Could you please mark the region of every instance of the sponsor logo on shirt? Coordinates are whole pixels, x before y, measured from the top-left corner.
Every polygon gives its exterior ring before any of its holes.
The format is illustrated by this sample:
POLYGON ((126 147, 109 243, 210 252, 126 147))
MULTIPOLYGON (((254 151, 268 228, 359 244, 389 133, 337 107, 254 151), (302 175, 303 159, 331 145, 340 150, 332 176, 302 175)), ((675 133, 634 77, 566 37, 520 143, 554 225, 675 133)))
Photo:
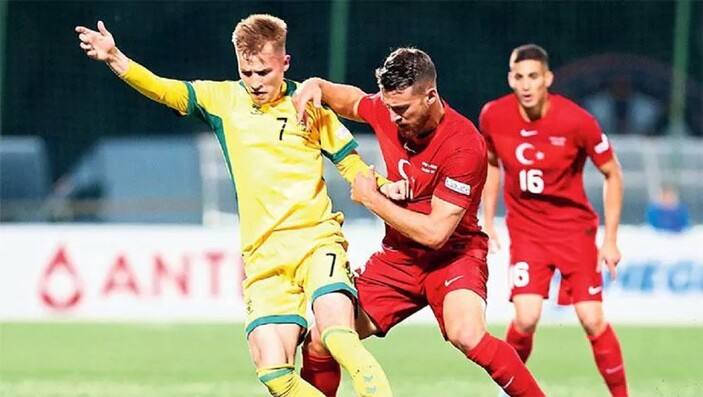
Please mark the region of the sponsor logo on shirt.
POLYGON ((528 137, 533 136, 538 134, 538 131, 536 130, 529 130, 521 129, 520 131, 520 135, 523 137, 528 137))
POLYGON ((422 165, 421 170, 426 173, 433 174, 435 174, 437 170, 438 166, 433 164, 428 163, 424 161, 420 164, 422 165))
POLYGON ((403 144, 403 148, 407 151, 415 154, 418 152, 414 150, 407 144, 409 143, 405 142, 403 144))
POLYGON ((549 139, 551 144, 555 146, 565 146, 566 142, 566 137, 564 137, 550 136, 549 139))
POLYGON ((463 195, 469 196, 471 191, 471 185, 467 184, 457 181, 449 177, 445 178, 445 186, 449 189, 463 195))
POLYGON ((255 104, 253 104, 252 107, 251 111, 250 109, 250 114, 255 115, 263 115, 263 113, 261 110, 260 106, 258 106, 255 104))

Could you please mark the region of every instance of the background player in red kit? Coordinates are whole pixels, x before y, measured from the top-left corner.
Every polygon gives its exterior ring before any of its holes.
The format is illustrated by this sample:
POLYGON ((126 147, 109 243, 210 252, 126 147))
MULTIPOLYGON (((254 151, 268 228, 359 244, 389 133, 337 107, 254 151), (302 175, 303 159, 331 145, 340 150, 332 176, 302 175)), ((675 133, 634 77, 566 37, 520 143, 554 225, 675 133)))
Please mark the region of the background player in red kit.
POLYGON ((590 341, 597 366, 613 396, 627 396, 624 363, 619 342, 611 326, 605 323, 602 306, 602 279, 600 268, 604 262, 615 279, 615 268, 621 257, 616 240, 622 202, 622 177, 620 167, 608 140, 593 117, 583 109, 564 97, 547 93, 554 77, 548 67, 548 54, 541 47, 531 44, 515 48, 510 58, 509 85, 515 92, 485 104, 480 116, 480 128, 488 144, 488 177, 484 193, 485 228, 491 238, 499 245, 493 224, 500 180, 500 168, 504 173, 504 197, 507 210, 506 222, 510 237, 510 268, 511 298, 517 315, 509 327, 506 338, 525 362, 531 353, 533 337, 541 312, 543 300, 548 297, 550 282, 555 269, 559 269, 562 278, 558 298, 558 304, 572 304, 590 341), (582 174, 586 157, 591 159, 605 177, 605 234, 599 252, 595 241, 599 218, 589 203, 583 187, 582 174))
MULTIPOLYGON (((307 80, 297 92, 298 110, 311 100, 319 107, 321 99, 341 116, 370 124, 378 139, 390 179, 407 183, 409 198, 408 202, 396 203, 384 197, 372 184, 372 174, 358 176, 352 187, 352 199, 364 205, 386 222, 386 233, 381 251, 372 255, 356 282, 362 311, 356 325, 361 338, 373 335, 383 336, 394 326, 423 307, 430 306, 446 339, 489 373, 496 383, 512 396, 537 396, 544 395, 514 350, 507 343, 488 334, 485 327, 486 284, 488 273, 486 260, 488 239, 477 224, 477 212, 486 175, 486 144, 472 123, 451 108, 438 95, 434 63, 427 54, 417 49, 401 48, 391 53, 376 73, 380 92, 369 96, 356 87, 331 83, 320 79, 307 80)), ((314 331, 304 347, 303 377, 329 396, 333 396, 339 383, 338 366, 326 351, 314 331)))

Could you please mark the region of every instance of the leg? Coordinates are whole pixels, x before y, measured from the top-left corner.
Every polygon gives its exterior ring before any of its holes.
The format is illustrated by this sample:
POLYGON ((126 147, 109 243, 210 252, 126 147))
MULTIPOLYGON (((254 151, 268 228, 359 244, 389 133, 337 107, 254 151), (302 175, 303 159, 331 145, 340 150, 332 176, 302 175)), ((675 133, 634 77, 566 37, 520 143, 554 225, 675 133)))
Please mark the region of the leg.
POLYGON ((594 357, 597 367, 610 391, 611 395, 617 397, 623 397, 628 396, 628 392, 624 365, 624 361, 619 341, 615 332, 610 325, 605 322, 603 314, 602 303, 599 301, 583 301, 575 304, 576 312, 591 344, 594 357))
POLYGON ((472 252, 453 259, 448 263, 429 272, 424 283, 428 301, 436 317, 445 338, 470 359, 485 369, 494 381, 507 393, 512 396, 545 396, 513 348, 505 342, 490 335, 486 332, 485 316, 488 270, 484 252, 472 252))
MULTIPOLYGON (((354 329, 354 303, 356 299, 356 291, 352 285, 346 253, 341 244, 331 244, 319 247, 309 260, 305 288, 310 297, 321 344, 350 375, 357 393, 362 396, 392 396, 391 389, 385 374, 377 361, 364 347, 354 329)), ((320 357, 313 354, 313 360, 320 357)), ((318 351, 321 349, 312 347, 318 351)))
POLYGON ((347 296, 340 293, 332 293, 319 297, 313 305, 316 321, 321 331, 320 336, 321 342, 334 358, 350 375, 357 393, 362 396, 392 396, 390 386, 385 374, 376 359, 364 348, 357 333, 352 329, 353 315, 354 308, 351 300, 347 296))
POLYGON ((510 396, 545 396, 529 371, 514 350, 507 343, 488 334, 485 325, 485 301, 473 291, 465 290, 453 290, 446 295, 443 306, 444 324, 446 331, 446 338, 472 361, 484 368, 495 382, 510 396))
POLYGON ((255 258, 246 264, 247 276, 244 286, 244 299, 246 306, 246 330, 250 353, 256 367, 258 378, 268 389, 271 395, 277 397, 298 397, 311 396, 324 397, 314 387, 301 379, 294 371, 295 350, 301 334, 307 327, 305 301, 305 296, 292 278, 292 270, 295 262, 274 256, 262 248, 261 252, 262 258, 255 258))
POLYGON ((515 312, 515 319, 509 324, 505 339, 516 351, 523 362, 526 362, 530 355, 532 348, 534 335, 539 320, 541 316, 543 301, 543 296, 536 294, 522 294, 513 296, 513 304, 515 312))
MULTIPOLYGON (((302 348, 303 360, 301 371, 302 378, 313 385, 327 397, 335 397, 341 380, 341 373, 339 365, 322 343, 320 332, 316 324, 311 329, 306 338, 302 348)), ((357 332, 362 340, 378 331, 376 326, 362 309, 359 309, 359 314, 356 319, 355 326, 357 332)))
POLYGON ((624 361, 619 341, 613 329, 605 322, 602 304, 602 274, 596 270, 598 254, 594 236, 574 236, 572 243, 559 250, 563 256, 561 263, 562 280, 559 295, 561 304, 574 304, 576 313, 585 331, 590 342, 597 367, 603 378, 612 396, 622 397, 628 395, 624 361))
POLYGON ((603 333, 607 326, 604 317, 602 305, 602 302, 598 301, 582 301, 574 304, 575 311, 582 326, 588 337, 595 337, 603 333))
POLYGON ((301 377, 319 390, 327 397, 335 397, 341 381, 341 369, 339 365, 322 343, 319 329, 314 325, 306 336, 305 340, 302 347, 302 358, 301 377))
MULTIPOLYGON (((420 295, 420 284, 417 280, 418 275, 408 270, 408 266, 398 267, 384 259, 384 254, 375 254, 369 260, 366 266, 366 271, 356 279, 359 307, 355 327, 360 339, 373 335, 383 336, 396 324, 426 305, 423 299, 416 300, 412 297, 420 295)), ((301 372, 303 378, 325 393, 327 397, 334 397, 340 381, 339 366, 322 343, 320 331, 317 324, 310 332, 303 347, 303 368, 301 372)))
POLYGON ((506 342, 514 348, 523 362, 527 362, 532 350, 535 331, 541 315, 543 300, 549 297, 549 289, 554 270, 553 266, 549 265, 549 254, 544 246, 537 244, 530 239, 523 236, 515 235, 510 247, 511 263, 509 270, 509 280, 511 288, 511 298, 515 312, 515 317, 508 327, 505 338, 506 342))
POLYGON ((262 383, 268 388, 270 394, 275 397, 313 397, 317 396, 322 397, 323 395, 311 385, 300 378, 294 371, 295 351, 302 329, 298 324, 264 324, 253 329, 248 336, 248 342, 251 356, 257 369, 257 375, 262 383))
POLYGON ((251 357, 257 369, 271 366, 279 364, 289 365, 294 364, 297 341, 303 329, 298 324, 265 324, 255 328, 248 334, 248 343, 251 357))

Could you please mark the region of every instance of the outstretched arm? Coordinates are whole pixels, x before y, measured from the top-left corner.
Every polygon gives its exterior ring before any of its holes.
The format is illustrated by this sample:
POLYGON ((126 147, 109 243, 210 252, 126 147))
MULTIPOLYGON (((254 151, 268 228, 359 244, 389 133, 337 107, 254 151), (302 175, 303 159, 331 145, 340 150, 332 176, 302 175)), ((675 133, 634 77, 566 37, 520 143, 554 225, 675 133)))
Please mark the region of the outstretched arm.
POLYGON ((106 62, 111 69, 120 77, 124 76, 129 66, 129 60, 116 46, 113 36, 106 28, 102 21, 97 22, 98 32, 83 26, 76 27, 75 31, 79 33, 80 47, 85 50, 88 57, 95 60, 106 62))
POLYGON ((177 110, 182 114, 187 113, 188 105, 188 90, 182 81, 163 78, 157 76, 139 64, 131 60, 119 50, 112 35, 106 28, 102 21, 97 21, 98 32, 83 26, 76 27, 75 31, 79 34, 80 46, 85 51, 87 56, 92 59, 105 62, 115 74, 142 94, 155 101, 177 110))
POLYGON ((332 108, 332 110, 340 116, 352 120, 361 122, 365 121, 359 116, 358 109, 359 102, 367 94, 358 87, 349 85, 333 83, 320 78, 311 78, 304 81, 296 91, 293 96, 293 102, 298 112, 298 120, 303 122, 306 114, 306 106, 310 101, 316 109, 321 107, 323 102, 332 108))

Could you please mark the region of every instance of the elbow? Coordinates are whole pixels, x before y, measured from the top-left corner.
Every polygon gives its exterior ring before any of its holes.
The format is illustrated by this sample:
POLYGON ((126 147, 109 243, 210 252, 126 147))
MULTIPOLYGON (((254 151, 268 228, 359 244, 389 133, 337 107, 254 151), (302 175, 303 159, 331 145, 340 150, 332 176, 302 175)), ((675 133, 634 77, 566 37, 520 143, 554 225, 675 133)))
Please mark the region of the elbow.
POLYGON ((613 180, 622 181, 623 177, 623 173, 620 164, 616 161, 613 165, 606 168, 603 172, 607 180, 613 180))
POLYGON ((437 250, 443 247, 448 241, 451 234, 441 230, 432 231, 427 233, 422 244, 430 249, 437 250))

